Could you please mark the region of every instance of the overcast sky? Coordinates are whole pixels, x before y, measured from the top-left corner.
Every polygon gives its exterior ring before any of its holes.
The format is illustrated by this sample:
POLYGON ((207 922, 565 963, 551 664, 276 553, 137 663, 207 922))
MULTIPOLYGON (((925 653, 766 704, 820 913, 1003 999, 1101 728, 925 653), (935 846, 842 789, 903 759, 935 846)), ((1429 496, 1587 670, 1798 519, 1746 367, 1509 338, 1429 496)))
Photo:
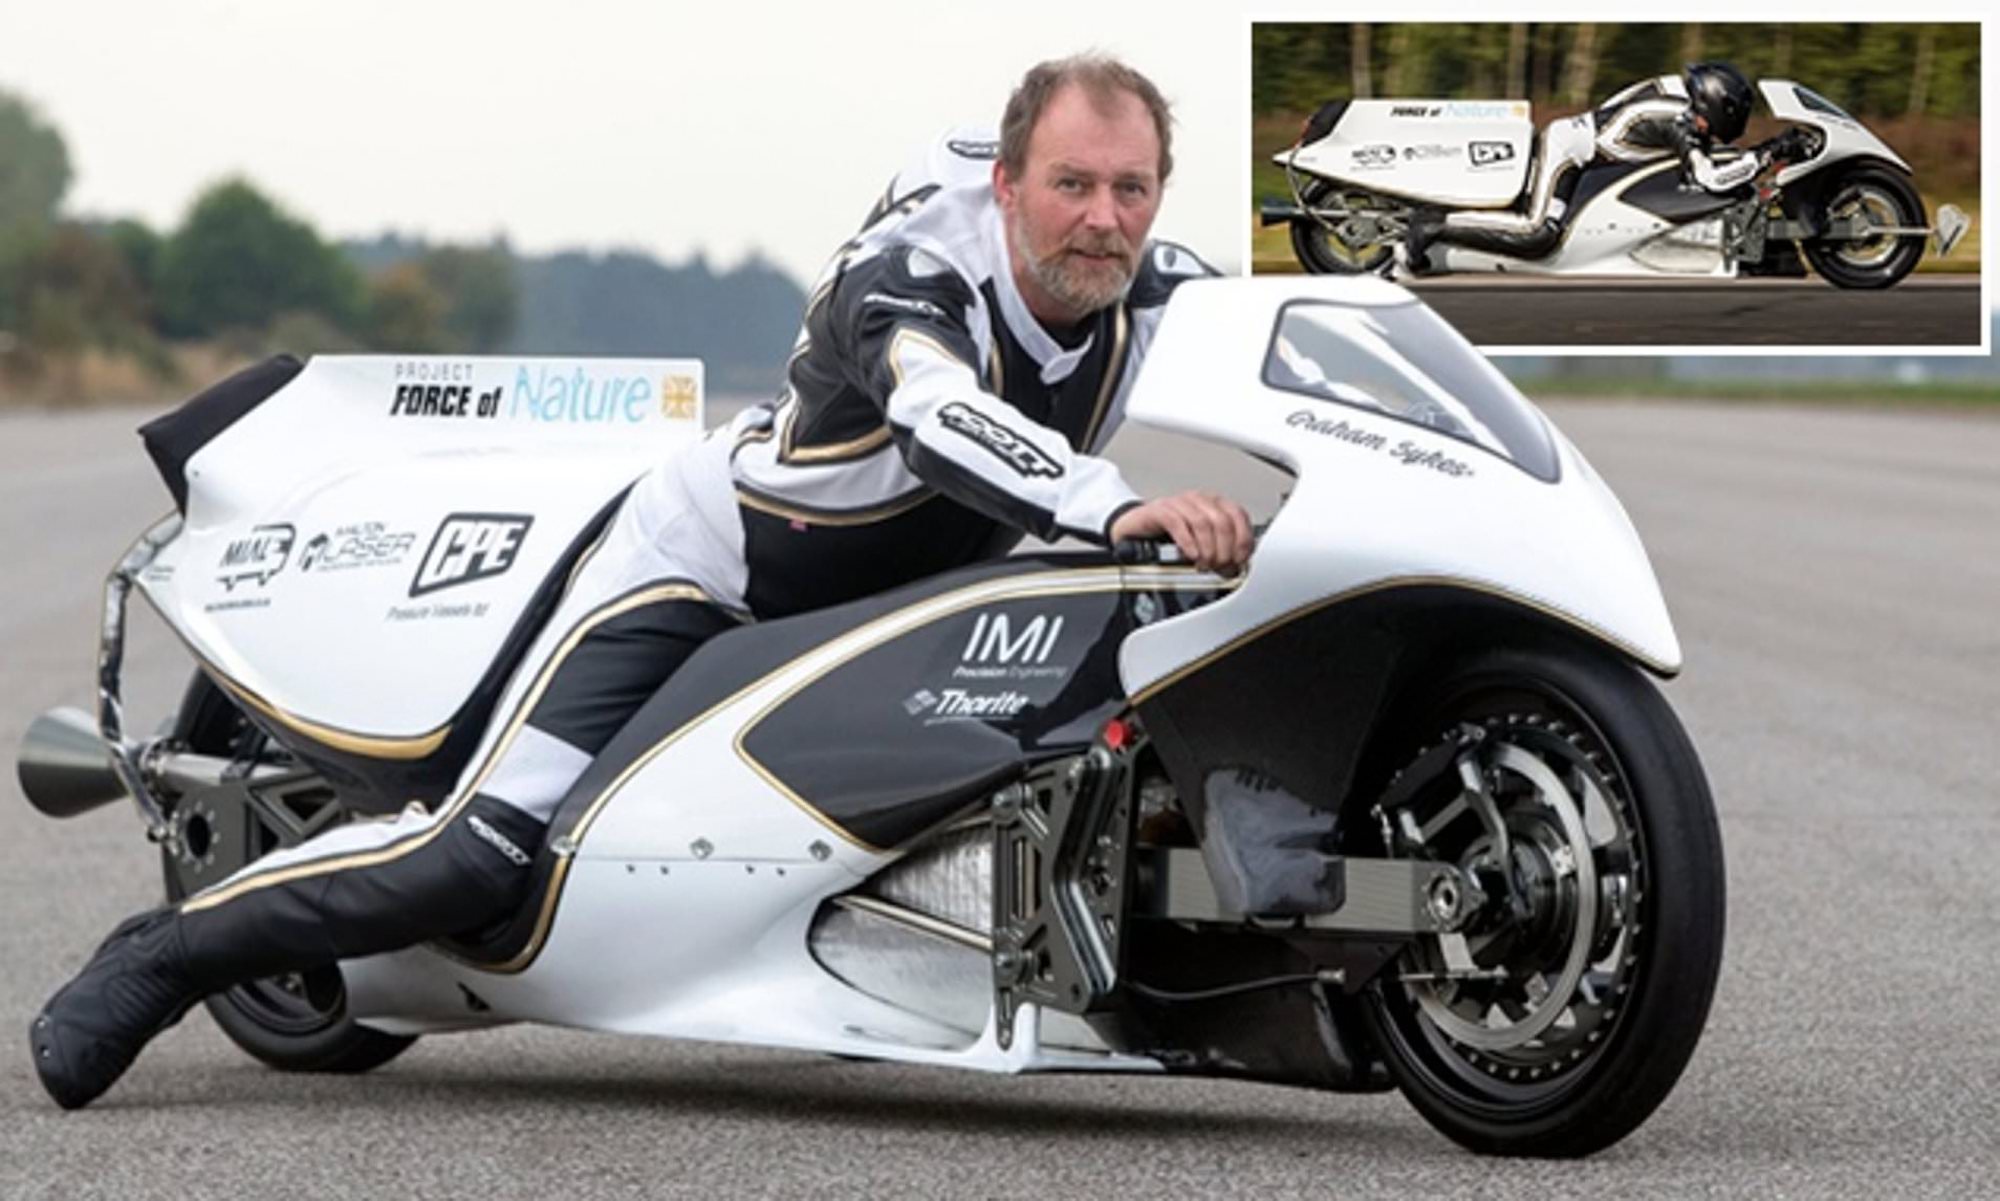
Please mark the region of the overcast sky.
MULTIPOLYGON (((443 239, 485 239, 503 231, 519 249, 640 247, 677 262, 701 250, 723 267, 756 250, 809 281, 909 153, 952 124, 996 120, 1007 93, 1032 61, 1094 47, 1120 54, 1153 77, 1178 107, 1177 168, 1156 233, 1189 243, 1224 270, 1240 269, 1247 245, 1248 19, 1505 19, 1522 15, 1460 0, 1408 0, 1381 12, 1338 11, 1328 0, 823 0, 653 0, 487 0, 0 0, 0 87, 26 95, 64 135, 76 170, 67 210, 83 216, 133 215, 170 229, 205 183, 242 173, 331 236, 369 236, 391 229, 443 239)), ((1760 18, 1864 19, 1873 11, 1856 2, 1780 0, 1760 18)), ((1539 19, 1603 18, 1602 0, 1539 0, 1539 19)), ((1670 19, 1725 19, 1736 10, 1714 0, 1687 0, 1670 19)), ((1975 0, 1939 0, 1937 17, 1977 18, 1975 0)))
POLYGON ((1023 0, 1002 4, 936 1, 624 3, 578 0, 535 4, 248 0, 0 0, 0 87, 26 95, 65 137, 76 174, 66 206, 73 215, 132 215, 169 229, 206 182, 240 172, 330 236, 372 235, 388 228, 446 239, 483 239, 504 231, 518 249, 641 247, 677 262, 702 249, 720 266, 758 250, 804 281, 854 227, 905 155, 954 122, 996 122, 1006 94, 1030 62, 1090 47, 1116 52, 1153 77, 1178 107, 1177 170, 1156 233, 1189 243, 1225 270, 1240 265, 1245 232, 1248 28, 1236 5, 1023 0))

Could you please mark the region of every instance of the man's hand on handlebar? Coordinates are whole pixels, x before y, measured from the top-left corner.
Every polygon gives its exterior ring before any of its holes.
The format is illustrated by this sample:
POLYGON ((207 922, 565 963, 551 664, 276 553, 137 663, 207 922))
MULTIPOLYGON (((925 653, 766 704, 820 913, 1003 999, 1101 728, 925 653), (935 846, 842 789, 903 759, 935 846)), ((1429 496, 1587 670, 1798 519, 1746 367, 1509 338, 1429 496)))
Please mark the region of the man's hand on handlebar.
POLYGON ((1228 576, 1236 575, 1248 562, 1254 543, 1249 517, 1241 504, 1212 493, 1191 491, 1148 501, 1126 511, 1113 523, 1108 535, 1114 543, 1125 540, 1169 538, 1196 567, 1228 576))

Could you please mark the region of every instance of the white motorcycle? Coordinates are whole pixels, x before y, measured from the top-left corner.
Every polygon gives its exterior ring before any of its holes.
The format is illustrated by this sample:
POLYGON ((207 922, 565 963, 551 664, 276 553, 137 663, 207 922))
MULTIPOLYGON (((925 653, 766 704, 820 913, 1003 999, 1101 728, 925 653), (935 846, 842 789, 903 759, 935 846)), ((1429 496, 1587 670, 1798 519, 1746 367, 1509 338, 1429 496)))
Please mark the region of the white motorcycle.
MULTIPOLYGON (((1962 210, 1946 204, 1929 225, 1907 161, 1830 100, 1790 80, 1766 80, 1758 85, 1771 112, 1789 127, 1772 142, 1783 165, 1769 181, 1715 194, 1684 181, 1677 159, 1591 164, 1576 175, 1558 236, 1522 255, 1440 244, 1429 253, 1431 269, 1571 276, 1637 276, 1728 279, 1743 276, 1804 277, 1806 260, 1822 278, 1841 288, 1885 288, 1899 281, 1918 264, 1930 236, 1940 257, 1949 255, 1970 225, 1962 210)), ((1353 100, 1329 102, 1308 120, 1298 142, 1273 158, 1286 169, 1294 204, 1265 203, 1262 224, 1288 224, 1295 253, 1309 272, 1351 273, 1388 270, 1416 206, 1463 211, 1525 209, 1544 178, 1527 102, 1353 100)))
MULTIPOLYGON (((428 1033, 523 1020, 1003 1072, 1076 1071, 1233 1076, 1356 1093, 1398 1087, 1437 1129, 1481 1153, 1572 1156, 1603 1149, 1641 1124, 1676 1083, 1702 1032, 1723 949, 1724 868, 1717 824, 1698 756, 1648 675, 1674 675, 1681 653, 1650 564, 1622 508, 1580 453, 1467 342, 1404 289, 1376 279, 1199 281, 1177 291, 1129 404, 1131 420, 1238 447, 1295 477, 1242 578, 1218 579, 1151 545, 1017 555, 819 612, 729 630, 704 645, 611 743, 567 798, 536 855, 534 896, 508 928, 234 988, 207 1001, 222 1030, 252 1055, 289 1070, 368 1070, 428 1033)), ((523 648, 625 482, 702 428, 698 364, 321 357, 255 367, 154 426, 151 446, 178 504, 118 565, 107 585, 97 716, 60 709, 36 721, 19 759, 24 794, 43 812, 66 816, 130 794, 161 851, 168 894, 183 897, 315 832, 436 801, 505 729, 491 718, 523 648), (180 710, 158 738, 129 738, 119 704, 126 603, 135 589, 158 609, 201 666, 180 710)))

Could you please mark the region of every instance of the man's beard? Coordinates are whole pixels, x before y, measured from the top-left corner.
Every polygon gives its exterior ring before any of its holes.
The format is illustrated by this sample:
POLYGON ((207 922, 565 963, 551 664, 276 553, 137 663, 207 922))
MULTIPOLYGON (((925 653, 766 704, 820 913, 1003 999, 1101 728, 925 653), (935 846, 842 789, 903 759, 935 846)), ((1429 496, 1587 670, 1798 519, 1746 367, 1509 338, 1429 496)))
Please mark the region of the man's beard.
POLYGON ((1013 249, 1025 262, 1028 274, 1044 292, 1080 318, 1121 301, 1130 288, 1135 272, 1136 253, 1122 234, 1114 230, 1100 235, 1079 235, 1064 242, 1046 257, 1037 257, 1024 214, 1017 210, 1011 222, 1013 249), (1075 255, 1076 251, 1113 257, 1088 261, 1075 255))

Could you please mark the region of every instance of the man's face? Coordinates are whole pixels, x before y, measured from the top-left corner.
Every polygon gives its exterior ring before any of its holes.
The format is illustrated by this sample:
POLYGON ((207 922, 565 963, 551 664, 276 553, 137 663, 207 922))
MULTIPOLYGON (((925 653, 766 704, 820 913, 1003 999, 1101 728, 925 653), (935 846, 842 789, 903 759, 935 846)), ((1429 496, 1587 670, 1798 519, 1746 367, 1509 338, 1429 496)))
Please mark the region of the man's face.
POLYGON ((1063 87, 1050 101, 1032 131, 1020 178, 1010 178, 1003 166, 995 165, 994 189, 1005 218, 1014 279, 1036 318, 1053 324, 1071 324, 1118 301, 1129 286, 1161 198, 1159 135, 1143 102, 1130 92, 1115 92, 1103 107, 1082 86, 1063 87))

